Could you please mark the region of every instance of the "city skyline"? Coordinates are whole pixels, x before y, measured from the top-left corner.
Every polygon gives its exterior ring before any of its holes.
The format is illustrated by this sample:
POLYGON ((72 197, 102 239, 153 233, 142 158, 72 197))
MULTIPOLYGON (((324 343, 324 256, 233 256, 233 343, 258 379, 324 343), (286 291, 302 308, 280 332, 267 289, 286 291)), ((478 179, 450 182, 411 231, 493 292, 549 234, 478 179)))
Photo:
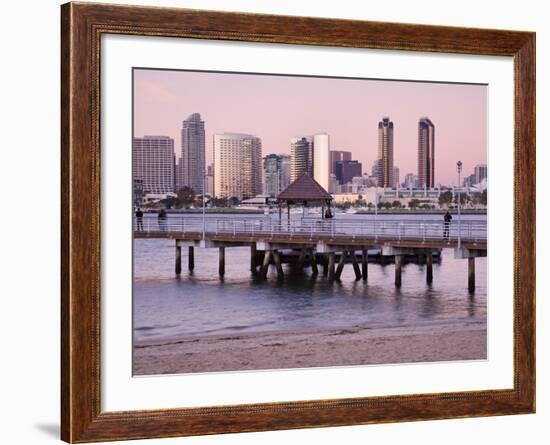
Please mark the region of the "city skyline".
POLYGON ((402 174, 417 172, 418 120, 427 115, 437 127, 436 184, 453 184, 456 180, 455 163, 459 158, 467 171, 487 162, 486 145, 486 85, 475 85, 350 79, 151 70, 135 70, 135 93, 134 136, 138 137, 147 134, 161 134, 174 138, 176 146, 181 146, 181 121, 192 113, 200 113, 206 124, 206 164, 213 161, 213 134, 231 131, 255 134, 262 139, 262 156, 271 153, 290 154, 290 138, 297 136, 329 133, 331 140, 331 150, 344 150, 353 152, 353 158, 365 165, 371 165, 377 157, 378 144, 377 125, 382 117, 387 116, 395 123, 394 140, 394 164, 400 166, 402 174))

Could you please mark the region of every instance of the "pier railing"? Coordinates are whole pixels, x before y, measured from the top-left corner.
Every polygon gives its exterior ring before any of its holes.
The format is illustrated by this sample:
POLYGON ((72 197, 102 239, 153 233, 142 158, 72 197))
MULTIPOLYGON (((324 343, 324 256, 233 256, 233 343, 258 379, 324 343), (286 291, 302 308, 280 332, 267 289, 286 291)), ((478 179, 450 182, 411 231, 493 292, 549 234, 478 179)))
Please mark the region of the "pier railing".
POLYGON ((427 241, 436 241, 446 240, 453 242, 459 240, 473 242, 487 242, 487 226, 485 221, 461 221, 460 229, 458 223, 454 221, 447 226, 442 222, 420 222, 412 220, 388 221, 367 220, 362 222, 339 220, 305 220, 288 222, 284 221, 280 223, 269 218, 213 218, 209 217, 204 220, 197 218, 175 217, 171 216, 165 219, 151 218, 144 218, 140 221, 134 217, 134 231, 139 232, 163 232, 187 234, 203 233, 207 235, 233 235, 268 236, 283 235, 289 237, 300 237, 336 239, 379 239, 427 241))

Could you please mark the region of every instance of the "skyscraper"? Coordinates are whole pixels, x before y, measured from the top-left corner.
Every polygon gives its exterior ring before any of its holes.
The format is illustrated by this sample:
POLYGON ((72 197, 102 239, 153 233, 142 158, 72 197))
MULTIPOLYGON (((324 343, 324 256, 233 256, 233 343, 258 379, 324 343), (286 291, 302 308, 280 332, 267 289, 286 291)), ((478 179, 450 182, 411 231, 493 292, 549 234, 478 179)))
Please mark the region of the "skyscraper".
POLYGON ((418 186, 418 180, 417 176, 412 173, 407 173, 405 176, 403 186, 408 189, 413 188, 417 188, 418 186))
POLYGON ((197 194, 202 193, 205 162, 205 125, 199 113, 193 113, 187 119, 183 121, 181 132, 181 139, 180 178, 181 183, 176 186, 180 187, 187 186, 193 189, 197 194))
POLYGON ((335 174, 339 184, 345 184, 351 182, 353 177, 362 177, 362 165, 359 161, 355 160, 349 160, 347 161, 337 161, 335 174))
POLYGON ((207 166, 206 173, 205 184, 206 188, 205 193, 211 196, 215 195, 214 194, 214 168, 213 164, 211 164, 207 166))
POLYGON ((422 188, 433 188, 435 185, 434 153, 435 155, 435 126, 427 116, 419 119, 418 130, 418 175, 419 186, 422 188))
POLYGON ((487 164, 479 164, 474 167, 475 182, 476 184, 480 184, 483 180, 487 178, 487 164))
POLYGON ((313 177, 313 142, 311 137, 297 137, 291 139, 291 166, 290 179, 292 183, 295 180, 303 174, 307 173, 313 177))
POLYGON ((378 127, 378 158, 380 162, 378 173, 378 185, 382 187, 386 187, 390 188, 393 187, 393 137, 394 125, 389 117, 383 117, 382 121, 379 122, 378 127))
POLYGON ((253 135, 234 133, 214 134, 214 196, 227 198, 236 197, 240 200, 253 197, 262 193, 261 168, 261 139, 253 135))
POLYGON ((263 158, 263 194, 273 197, 277 196, 282 190, 282 157, 276 154, 269 154, 263 158))
POLYGON ((281 154, 281 190, 284 190, 291 182, 291 156, 287 154, 281 154))
POLYGON ((331 166, 330 165, 330 142, 329 135, 325 133, 322 133, 313 135, 313 178, 327 191, 329 187, 329 178, 331 166))
POLYGON ((376 185, 380 186, 379 180, 380 182, 381 168, 381 159, 377 159, 373 162, 371 170, 371 174, 375 179, 376 177, 376 185))
POLYGON ((349 151, 335 150, 331 150, 330 153, 331 174, 335 174, 336 162, 339 161, 350 161, 352 158, 352 153, 349 151))
POLYGON ((393 170, 393 176, 392 181, 393 179, 393 183, 392 187, 394 188, 398 188, 399 187, 400 175, 400 171, 398 167, 394 165, 393 170))
POLYGON ((133 177, 134 181, 142 181, 142 185, 143 193, 164 194, 174 192, 175 174, 174 140, 167 136, 145 136, 142 138, 133 138, 133 177))

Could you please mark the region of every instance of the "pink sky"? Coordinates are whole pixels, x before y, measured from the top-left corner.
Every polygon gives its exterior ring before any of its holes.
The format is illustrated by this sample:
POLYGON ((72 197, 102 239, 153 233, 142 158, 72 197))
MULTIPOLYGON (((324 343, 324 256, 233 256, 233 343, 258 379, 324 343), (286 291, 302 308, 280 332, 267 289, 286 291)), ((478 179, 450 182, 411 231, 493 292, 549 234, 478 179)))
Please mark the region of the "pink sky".
POLYGON ((463 175, 472 174, 475 164, 486 163, 487 156, 486 135, 486 86, 436 83, 256 75, 135 69, 134 74, 134 133, 137 138, 146 135, 165 135, 175 139, 176 156, 179 155, 181 122, 194 112, 199 112, 205 122, 207 162, 212 161, 213 137, 214 133, 235 132, 254 134, 262 139, 263 155, 274 153, 290 153, 290 137, 326 132, 330 135, 331 150, 351 150, 353 158, 363 163, 363 170, 370 173, 372 164, 377 156, 377 125, 383 116, 389 116, 394 123, 394 165, 399 166, 401 182, 407 172, 417 174, 417 134, 418 118, 428 116, 436 126, 435 183, 447 184, 456 183, 456 160, 463 161, 463 175))

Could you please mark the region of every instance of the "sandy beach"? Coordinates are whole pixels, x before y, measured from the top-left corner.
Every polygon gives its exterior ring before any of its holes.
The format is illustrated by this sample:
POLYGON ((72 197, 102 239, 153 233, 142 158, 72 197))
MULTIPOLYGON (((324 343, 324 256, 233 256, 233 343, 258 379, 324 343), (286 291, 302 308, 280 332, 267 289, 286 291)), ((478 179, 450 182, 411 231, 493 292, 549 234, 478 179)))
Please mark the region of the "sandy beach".
POLYGON ((254 334, 239 334, 216 336, 188 337, 180 339, 136 342, 134 352, 134 375, 170 374, 183 373, 314 367, 363 365, 482 359, 487 358, 487 334, 485 321, 445 321, 423 325, 386 327, 354 327, 338 329, 292 332, 266 332, 254 334))

